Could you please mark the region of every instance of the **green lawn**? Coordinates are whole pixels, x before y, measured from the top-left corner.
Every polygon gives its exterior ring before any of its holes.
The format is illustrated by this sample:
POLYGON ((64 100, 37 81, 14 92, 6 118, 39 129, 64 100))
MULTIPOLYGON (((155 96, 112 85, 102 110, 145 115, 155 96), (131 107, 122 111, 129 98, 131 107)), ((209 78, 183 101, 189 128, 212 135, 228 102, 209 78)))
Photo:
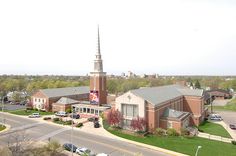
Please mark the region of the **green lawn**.
MULTIPOLYGON (((213 106, 213 110, 219 110, 232 111, 236 111, 236 98, 233 99, 224 106, 213 106)), ((209 109, 210 111, 210 107, 209 105, 209 109)))
MULTIPOLYGON (((202 147, 199 151, 199 156, 208 156, 212 155, 217 156, 235 156, 236 154, 236 146, 232 144, 228 143, 222 143, 224 142, 210 140, 198 137, 188 138, 180 136, 176 137, 160 137, 152 135, 149 135, 143 138, 141 137, 137 137, 127 134, 125 134, 118 130, 111 130, 109 129, 108 131, 117 136, 131 140, 151 145, 178 152, 194 156, 197 148, 197 146, 201 145, 202 147)), ((109 126, 105 125, 103 126, 106 128, 109 126)), ((145 153, 142 154, 145 155, 145 153)))
POLYGON ((4 130, 6 127, 4 125, 0 125, 0 131, 4 130))
POLYGON ((229 138, 231 138, 230 134, 226 131, 224 127, 218 124, 209 122, 207 121, 204 122, 198 127, 200 131, 201 129, 204 133, 208 133, 210 134, 219 136, 229 138))
POLYGON ((22 109, 20 110, 8 111, 8 112, 13 114, 27 116, 33 113, 40 113, 40 115, 50 115, 55 114, 51 112, 47 112, 32 110, 28 110, 22 109))

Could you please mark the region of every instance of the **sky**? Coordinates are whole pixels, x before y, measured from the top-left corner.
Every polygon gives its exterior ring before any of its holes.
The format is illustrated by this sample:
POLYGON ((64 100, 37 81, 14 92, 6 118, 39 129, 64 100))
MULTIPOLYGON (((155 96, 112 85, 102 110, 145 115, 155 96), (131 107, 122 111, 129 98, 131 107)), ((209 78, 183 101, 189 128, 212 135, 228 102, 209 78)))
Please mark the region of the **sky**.
POLYGON ((119 75, 123 72, 131 71, 137 74, 151 74, 156 73, 162 75, 236 75, 236 5, 236 1, 220 0, 211 0, 213 1, 199 0, 194 1, 188 0, 114 0, 69 0, 2 0, 0 3, 0 74, 15 74, 42 75, 46 74, 63 75, 85 75, 93 70, 93 62, 97 48, 97 28, 99 24, 100 32, 101 52, 104 66, 103 69, 109 74, 114 74, 119 75))

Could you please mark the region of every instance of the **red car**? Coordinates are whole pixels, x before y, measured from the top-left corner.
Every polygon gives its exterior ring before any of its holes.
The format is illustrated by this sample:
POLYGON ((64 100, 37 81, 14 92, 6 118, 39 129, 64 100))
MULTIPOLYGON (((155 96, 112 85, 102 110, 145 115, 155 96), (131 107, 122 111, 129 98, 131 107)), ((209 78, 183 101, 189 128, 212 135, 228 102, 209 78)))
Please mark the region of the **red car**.
POLYGON ((234 130, 236 130, 236 125, 232 124, 230 124, 229 127, 234 130))

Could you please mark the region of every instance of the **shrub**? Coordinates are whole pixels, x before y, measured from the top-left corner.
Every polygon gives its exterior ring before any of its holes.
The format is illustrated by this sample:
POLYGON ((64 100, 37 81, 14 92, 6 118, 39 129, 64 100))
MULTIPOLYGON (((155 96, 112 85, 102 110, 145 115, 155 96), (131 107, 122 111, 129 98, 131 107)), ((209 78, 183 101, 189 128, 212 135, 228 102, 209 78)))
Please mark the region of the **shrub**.
POLYGON ((31 107, 27 107, 26 110, 33 110, 33 108, 31 107))
POLYGON ((66 120, 64 124, 67 125, 71 125, 72 124, 72 120, 68 120, 67 122, 66 120))
POLYGON ((172 128, 168 128, 167 131, 167 135, 170 136, 178 136, 179 135, 176 130, 172 128))
POLYGON ((234 145, 236 145, 236 141, 234 140, 233 140, 230 142, 234 145))
POLYGON ((53 118, 53 122, 55 122, 59 121, 59 118, 53 118))
POLYGON ((82 127, 83 125, 83 123, 79 123, 75 126, 78 127, 82 127))
POLYGON ((200 132, 204 132, 204 131, 198 128, 199 133, 200 132))
POLYGON ((67 108, 66 111, 66 113, 71 113, 72 112, 71 108, 67 108))
POLYGON ((160 136, 164 136, 166 134, 166 130, 165 130, 161 128, 157 128, 154 133, 156 134, 154 135, 160 136))
POLYGON ((189 136, 190 135, 190 131, 186 130, 188 129, 182 128, 181 129, 181 135, 184 136, 189 136))
POLYGON ((52 118, 50 117, 44 117, 43 120, 50 120, 52 118))
POLYGON ((136 117, 138 118, 133 118, 131 121, 131 125, 130 125, 133 130, 141 131, 145 131, 146 129, 146 123, 147 123, 145 119, 144 118, 136 117))

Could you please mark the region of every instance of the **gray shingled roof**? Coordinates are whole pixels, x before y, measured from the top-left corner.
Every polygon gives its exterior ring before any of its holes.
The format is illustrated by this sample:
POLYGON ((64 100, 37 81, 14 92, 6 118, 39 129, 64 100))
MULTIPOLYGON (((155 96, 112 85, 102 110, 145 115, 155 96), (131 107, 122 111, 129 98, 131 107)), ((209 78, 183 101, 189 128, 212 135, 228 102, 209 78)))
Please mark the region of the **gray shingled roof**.
POLYGON ((163 117, 178 118, 179 118, 183 115, 187 113, 186 112, 178 111, 173 109, 167 108, 166 108, 163 114, 163 117))
POLYGON ((160 104, 166 101, 176 98, 180 96, 186 95, 197 96, 202 96, 203 92, 203 90, 199 89, 191 89, 177 85, 166 85, 168 86, 150 87, 144 88, 132 90, 130 92, 146 100, 155 106, 160 104))
POLYGON ((55 103, 62 104, 71 104, 79 102, 79 101, 71 99, 72 98, 62 97, 55 103))
POLYGON ((61 88, 45 89, 39 90, 43 93, 48 97, 50 98, 55 97, 67 96, 72 95, 82 94, 89 93, 89 87, 87 86, 82 86, 80 87, 71 87, 61 88))

